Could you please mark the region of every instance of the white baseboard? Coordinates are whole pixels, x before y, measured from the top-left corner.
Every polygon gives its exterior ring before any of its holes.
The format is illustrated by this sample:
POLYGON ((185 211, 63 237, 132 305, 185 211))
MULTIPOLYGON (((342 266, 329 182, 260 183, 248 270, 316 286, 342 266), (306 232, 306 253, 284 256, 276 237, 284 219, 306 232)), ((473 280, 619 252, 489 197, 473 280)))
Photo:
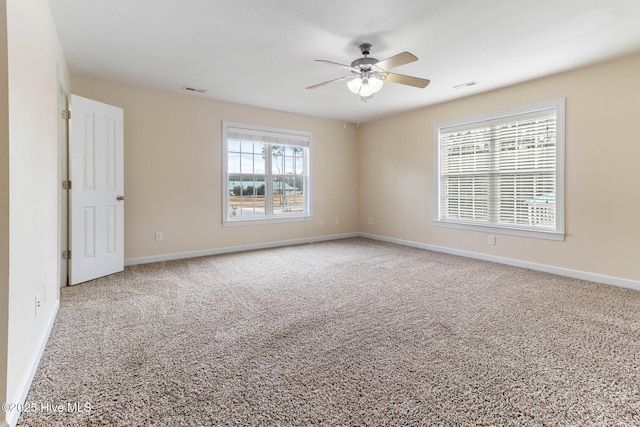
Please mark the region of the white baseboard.
POLYGON ((236 246, 204 250, 165 254, 163 255, 126 259, 124 263, 127 266, 133 265, 167 261, 213 255, 253 250, 288 246, 341 239, 359 237, 361 233, 348 233, 346 234, 339 234, 287 240, 263 243, 236 246))
POLYGON ((568 277, 591 281, 631 289, 640 290, 640 281, 631 280, 617 277, 553 266, 514 259, 455 249, 388 237, 364 233, 360 233, 361 237, 407 246, 456 255, 488 261, 519 267, 555 274, 568 277))
MULTIPOLYGON (((53 312, 48 320, 47 329, 40 343, 39 344, 37 352, 31 361, 31 365, 29 370, 23 378, 21 387, 17 397, 17 401, 12 403, 24 404, 26 400, 38 367, 43 354, 55 321, 60 305, 60 301, 57 300, 53 312)), ((15 427, 18 421, 20 413, 17 409, 6 413, 6 421, 0 423, 0 427, 15 427)))

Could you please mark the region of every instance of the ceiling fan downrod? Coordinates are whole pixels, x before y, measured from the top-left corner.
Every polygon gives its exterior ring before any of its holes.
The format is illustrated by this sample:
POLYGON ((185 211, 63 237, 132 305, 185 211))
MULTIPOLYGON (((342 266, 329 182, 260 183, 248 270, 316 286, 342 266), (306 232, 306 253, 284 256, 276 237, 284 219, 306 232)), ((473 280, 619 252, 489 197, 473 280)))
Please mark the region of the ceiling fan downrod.
POLYGON ((375 58, 369 58, 370 50, 372 45, 368 43, 364 43, 359 46, 363 57, 355 60, 351 63, 351 67, 355 68, 359 68, 362 70, 370 70, 373 65, 380 61, 375 58))

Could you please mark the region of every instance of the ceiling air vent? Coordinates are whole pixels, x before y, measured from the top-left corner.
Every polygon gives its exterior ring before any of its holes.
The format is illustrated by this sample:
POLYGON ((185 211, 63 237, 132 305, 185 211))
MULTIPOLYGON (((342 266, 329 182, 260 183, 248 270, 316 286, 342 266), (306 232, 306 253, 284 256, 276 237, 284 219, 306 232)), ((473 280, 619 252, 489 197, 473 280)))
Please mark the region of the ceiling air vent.
POLYGON ((455 89, 462 89, 473 86, 478 84, 478 82, 476 81, 470 81, 463 83, 452 87, 455 89))
POLYGON ((196 88, 188 86, 183 86, 182 89, 186 91, 201 93, 206 93, 208 89, 196 88))

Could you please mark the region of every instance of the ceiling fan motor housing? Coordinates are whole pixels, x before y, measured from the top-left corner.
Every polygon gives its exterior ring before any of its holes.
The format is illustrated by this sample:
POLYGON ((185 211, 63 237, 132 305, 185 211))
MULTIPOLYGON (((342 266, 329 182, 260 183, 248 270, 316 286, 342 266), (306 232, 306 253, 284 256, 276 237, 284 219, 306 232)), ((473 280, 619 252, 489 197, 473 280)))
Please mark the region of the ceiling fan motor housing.
POLYGON ((373 65, 379 62, 380 61, 375 58, 364 57, 355 60, 351 63, 351 67, 355 68, 366 69, 370 69, 372 65, 373 65))

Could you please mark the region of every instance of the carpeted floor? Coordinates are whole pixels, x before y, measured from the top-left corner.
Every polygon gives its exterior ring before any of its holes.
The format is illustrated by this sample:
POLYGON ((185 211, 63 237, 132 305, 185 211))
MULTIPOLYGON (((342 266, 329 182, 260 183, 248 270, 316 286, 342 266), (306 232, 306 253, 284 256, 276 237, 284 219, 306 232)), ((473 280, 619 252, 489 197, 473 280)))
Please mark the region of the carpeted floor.
POLYGON ((359 238, 129 267, 122 273, 61 290, 61 308, 26 402, 43 409, 22 414, 19 426, 453 426, 500 425, 537 426, 640 425, 640 292, 359 238))

